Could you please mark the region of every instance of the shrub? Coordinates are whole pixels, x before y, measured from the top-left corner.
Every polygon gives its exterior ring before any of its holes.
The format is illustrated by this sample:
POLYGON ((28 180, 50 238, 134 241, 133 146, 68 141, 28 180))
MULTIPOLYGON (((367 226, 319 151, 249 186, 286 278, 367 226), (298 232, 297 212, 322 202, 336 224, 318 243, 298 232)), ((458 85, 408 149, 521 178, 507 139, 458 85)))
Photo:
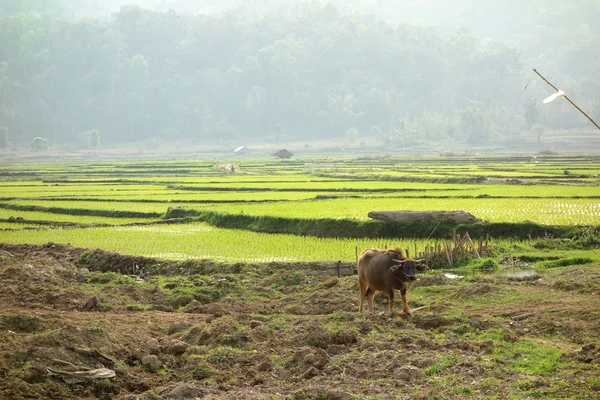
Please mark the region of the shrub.
POLYGON ((495 260, 490 258, 485 258, 487 259, 483 259, 476 264, 473 268, 474 270, 489 271, 494 271, 498 269, 499 265, 495 260))

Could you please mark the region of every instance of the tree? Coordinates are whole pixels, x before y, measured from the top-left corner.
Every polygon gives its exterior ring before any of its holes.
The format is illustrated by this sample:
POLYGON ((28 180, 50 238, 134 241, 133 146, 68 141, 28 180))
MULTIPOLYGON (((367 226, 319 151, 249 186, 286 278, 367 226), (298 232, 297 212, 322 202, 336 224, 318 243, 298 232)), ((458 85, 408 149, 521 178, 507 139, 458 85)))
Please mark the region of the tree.
POLYGON ((87 131, 87 133, 89 141, 89 147, 94 150, 98 147, 99 147, 100 141, 100 134, 98 130, 97 129, 94 129, 87 131))
POLYGON ((44 138, 40 137, 36 137, 31 141, 30 146, 30 148, 34 151, 44 151, 48 149, 48 140, 44 138))
POLYGON ((525 116, 526 122, 529 127, 531 127, 536 123, 538 122, 538 112, 539 112, 537 103, 536 101, 532 99, 526 104, 525 109, 525 116))
POLYGON ((8 128, 5 126, 0 126, 0 149, 1 147, 4 152, 8 144, 8 128))
POLYGON ((534 124, 531 128, 532 133, 533 132, 537 139, 537 143, 541 143, 541 138, 543 134, 546 131, 546 127, 544 125, 537 123, 538 124, 534 124))
POLYGON ((280 140, 282 135, 284 131, 283 126, 281 123, 276 123, 273 127, 273 128, 275 135, 275 141, 276 143, 280 143, 280 140))
POLYGON ((245 142, 268 135, 277 142, 288 131, 305 141, 315 138, 354 139, 345 135, 352 126, 364 136, 376 136, 386 143, 407 145, 448 138, 483 145, 496 136, 515 134, 541 122, 550 128, 582 128, 587 122, 571 108, 557 103, 548 108, 538 103, 547 90, 542 81, 529 86, 526 95, 536 99, 521 105, 523 82, 532 60, 552 60, 543 69, 593 116, 598 116, 600 80, 596 79, 600 56, 600 24, 593 23, 600 14, 597 0, 584 0, 570 4, 553 0, 533 0, 526 7, 514 0, 502 7, 500 0, 490 0, 490 6, 441 0, 433 8, 422 3, 389 6, 384 0, 294 0, 281 6, 274 0, 253 1, 252 11, 206 14, 214 8, 229 9, 242 1, 234 0, 215 5, 200 1, 202 13, 188 14, 191 0, 174 0, 181 17, 139 6, 125 6, 106 19, 78 18, 95 7, 98 16, 114 6, 116 0, 75 2, 60 0, 0 0, 6 7, 0 26, 0 124, 10 131, 9 146, 25 145, 42 132, 52 144, 79 143, 84 147, 96 148, 84 131, 92 126, 102 132, 102 143, 145 142, 152 138, 217 143, 220 139, 245 142), (398 22, 425 18, 440 27, 398 22), (492 10, 499 15, 489 27, 481 23, 492 10), (497 22, 517 18, 512 26, 499 26, 497 22), (504 28, 504 37, 489 34, 504 28), (58 14, 71 14, 74 18, 58 18, 58 14), (64 11, 58 10, 57 3, 65 4, 64 11))
POLYGON ((487 144, 491 135, 488 113, 483 104, 472 101, 460 112, 462 126, 465 133, 467 142, 473 144, 487 144))
POLYGON ((350 127, 350 128, 346 130, 345 136, 347 141, 351 144, 355 142, 358 138, 359 137, 359 133, 358 129, 354 127, 350 127))

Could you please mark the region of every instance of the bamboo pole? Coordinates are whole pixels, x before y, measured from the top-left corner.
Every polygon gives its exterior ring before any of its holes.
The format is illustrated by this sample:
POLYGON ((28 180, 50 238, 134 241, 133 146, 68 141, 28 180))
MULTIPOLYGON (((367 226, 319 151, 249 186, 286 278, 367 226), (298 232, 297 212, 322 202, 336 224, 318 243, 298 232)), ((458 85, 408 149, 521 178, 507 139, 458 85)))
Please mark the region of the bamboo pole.
POLYGON ((481 257, 475 245, 470 237, 467 232, 467 238, 472 248, 476 254, 479 260, 481 257))
MULTIPOLYGON (((569 98, 565 95, 564 94, 564 98, 568 101, 579 111, 586 117, 600 130, 600 126, 587 114, 579 107, 569 98)), ((554 89, 559 92, 559 89, 551 83, 534 68, 533 71, 549 85, 554 89)))
POLYGON ((449 259, 451 268, 453 267, 453 257, 451 249, 449 244, 445 240, 444 244, 448 259, 449 259))

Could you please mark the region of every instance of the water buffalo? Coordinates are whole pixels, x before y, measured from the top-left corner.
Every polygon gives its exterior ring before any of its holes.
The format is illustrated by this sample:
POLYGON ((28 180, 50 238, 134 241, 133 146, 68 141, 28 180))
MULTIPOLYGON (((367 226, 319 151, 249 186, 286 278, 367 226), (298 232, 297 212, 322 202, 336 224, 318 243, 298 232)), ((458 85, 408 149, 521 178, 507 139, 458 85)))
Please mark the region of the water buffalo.
POLYGON ((403 311, 406 316, 411 314, 406 297, 406 282, 413 281, 416 279, 415 273, 417 269, 423 270, 428 268, 420 263, 424 260, 415 260, 406 258, 401 250, 390 250, 366 249, 359 258, 357 267, 358 271, 360 290, 360 302, 359 311, 362 313, 365 295, 367 296, 369 311, 373 311, 373 297, 376 290, 385 292, 388 296, 389 302, 389 309, 393 314, 394 300, 394 289, 400 289, 401 296, 403 304, 403 311))

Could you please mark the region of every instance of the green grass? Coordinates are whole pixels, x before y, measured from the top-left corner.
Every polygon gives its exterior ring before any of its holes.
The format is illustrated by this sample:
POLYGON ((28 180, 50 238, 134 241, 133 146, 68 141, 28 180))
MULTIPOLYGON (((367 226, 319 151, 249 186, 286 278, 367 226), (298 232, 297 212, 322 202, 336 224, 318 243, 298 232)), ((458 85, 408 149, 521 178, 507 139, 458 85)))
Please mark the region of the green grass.
POLYGON ((192 224, 125 226, 87 229, 83 231, 76 229, 68 229, 49 231, 8 231, 3 233, 2 241, 6 243, 21 243, 42 244, 47 242, 66 243, 79 247, 104 249, 129 254, 180 260, 191 258, 198 259, 207 258, 222 261, 268 262, 272 261, 289 262, 293 261, 344 260, 355 260, 356 252, 371 247, 381 248, 398 246, 413 249, 416 243, 419 248, 423 248, 426 241, 411 239, 400 240, 380 239, 347 239, 325 238, 279 234, 266 234, 234 229, 219 229, 203 223, 190 223, 192 224))
POLYGON ((577 265, 582 265, 594 263, 593 259, 589 257, 564 257, 566 258, 561 258, 557 260, 551 260, 543 261, 536 263, 536 266, 540 268, 555 268, 572 266, 577 265))
POLYGON ((561 353, 558 349, 547 344, 517 338, 507 331, 500 329, 492 329, 478 333, 465 335, 476 341, 479 340, 490 340, 494 343, 491 352, 495 359, 500 359, 512 371, 533 376, 546 376, 552 374, 559 368, 561 353))
POLYGON ((425 371, 426 375, 431 377, 437 375, 441 372, 451 367, 454 363, 453 359, 450 357, 445 357, 447 358, 443 358, 434 364, 426 368, 425 371))

